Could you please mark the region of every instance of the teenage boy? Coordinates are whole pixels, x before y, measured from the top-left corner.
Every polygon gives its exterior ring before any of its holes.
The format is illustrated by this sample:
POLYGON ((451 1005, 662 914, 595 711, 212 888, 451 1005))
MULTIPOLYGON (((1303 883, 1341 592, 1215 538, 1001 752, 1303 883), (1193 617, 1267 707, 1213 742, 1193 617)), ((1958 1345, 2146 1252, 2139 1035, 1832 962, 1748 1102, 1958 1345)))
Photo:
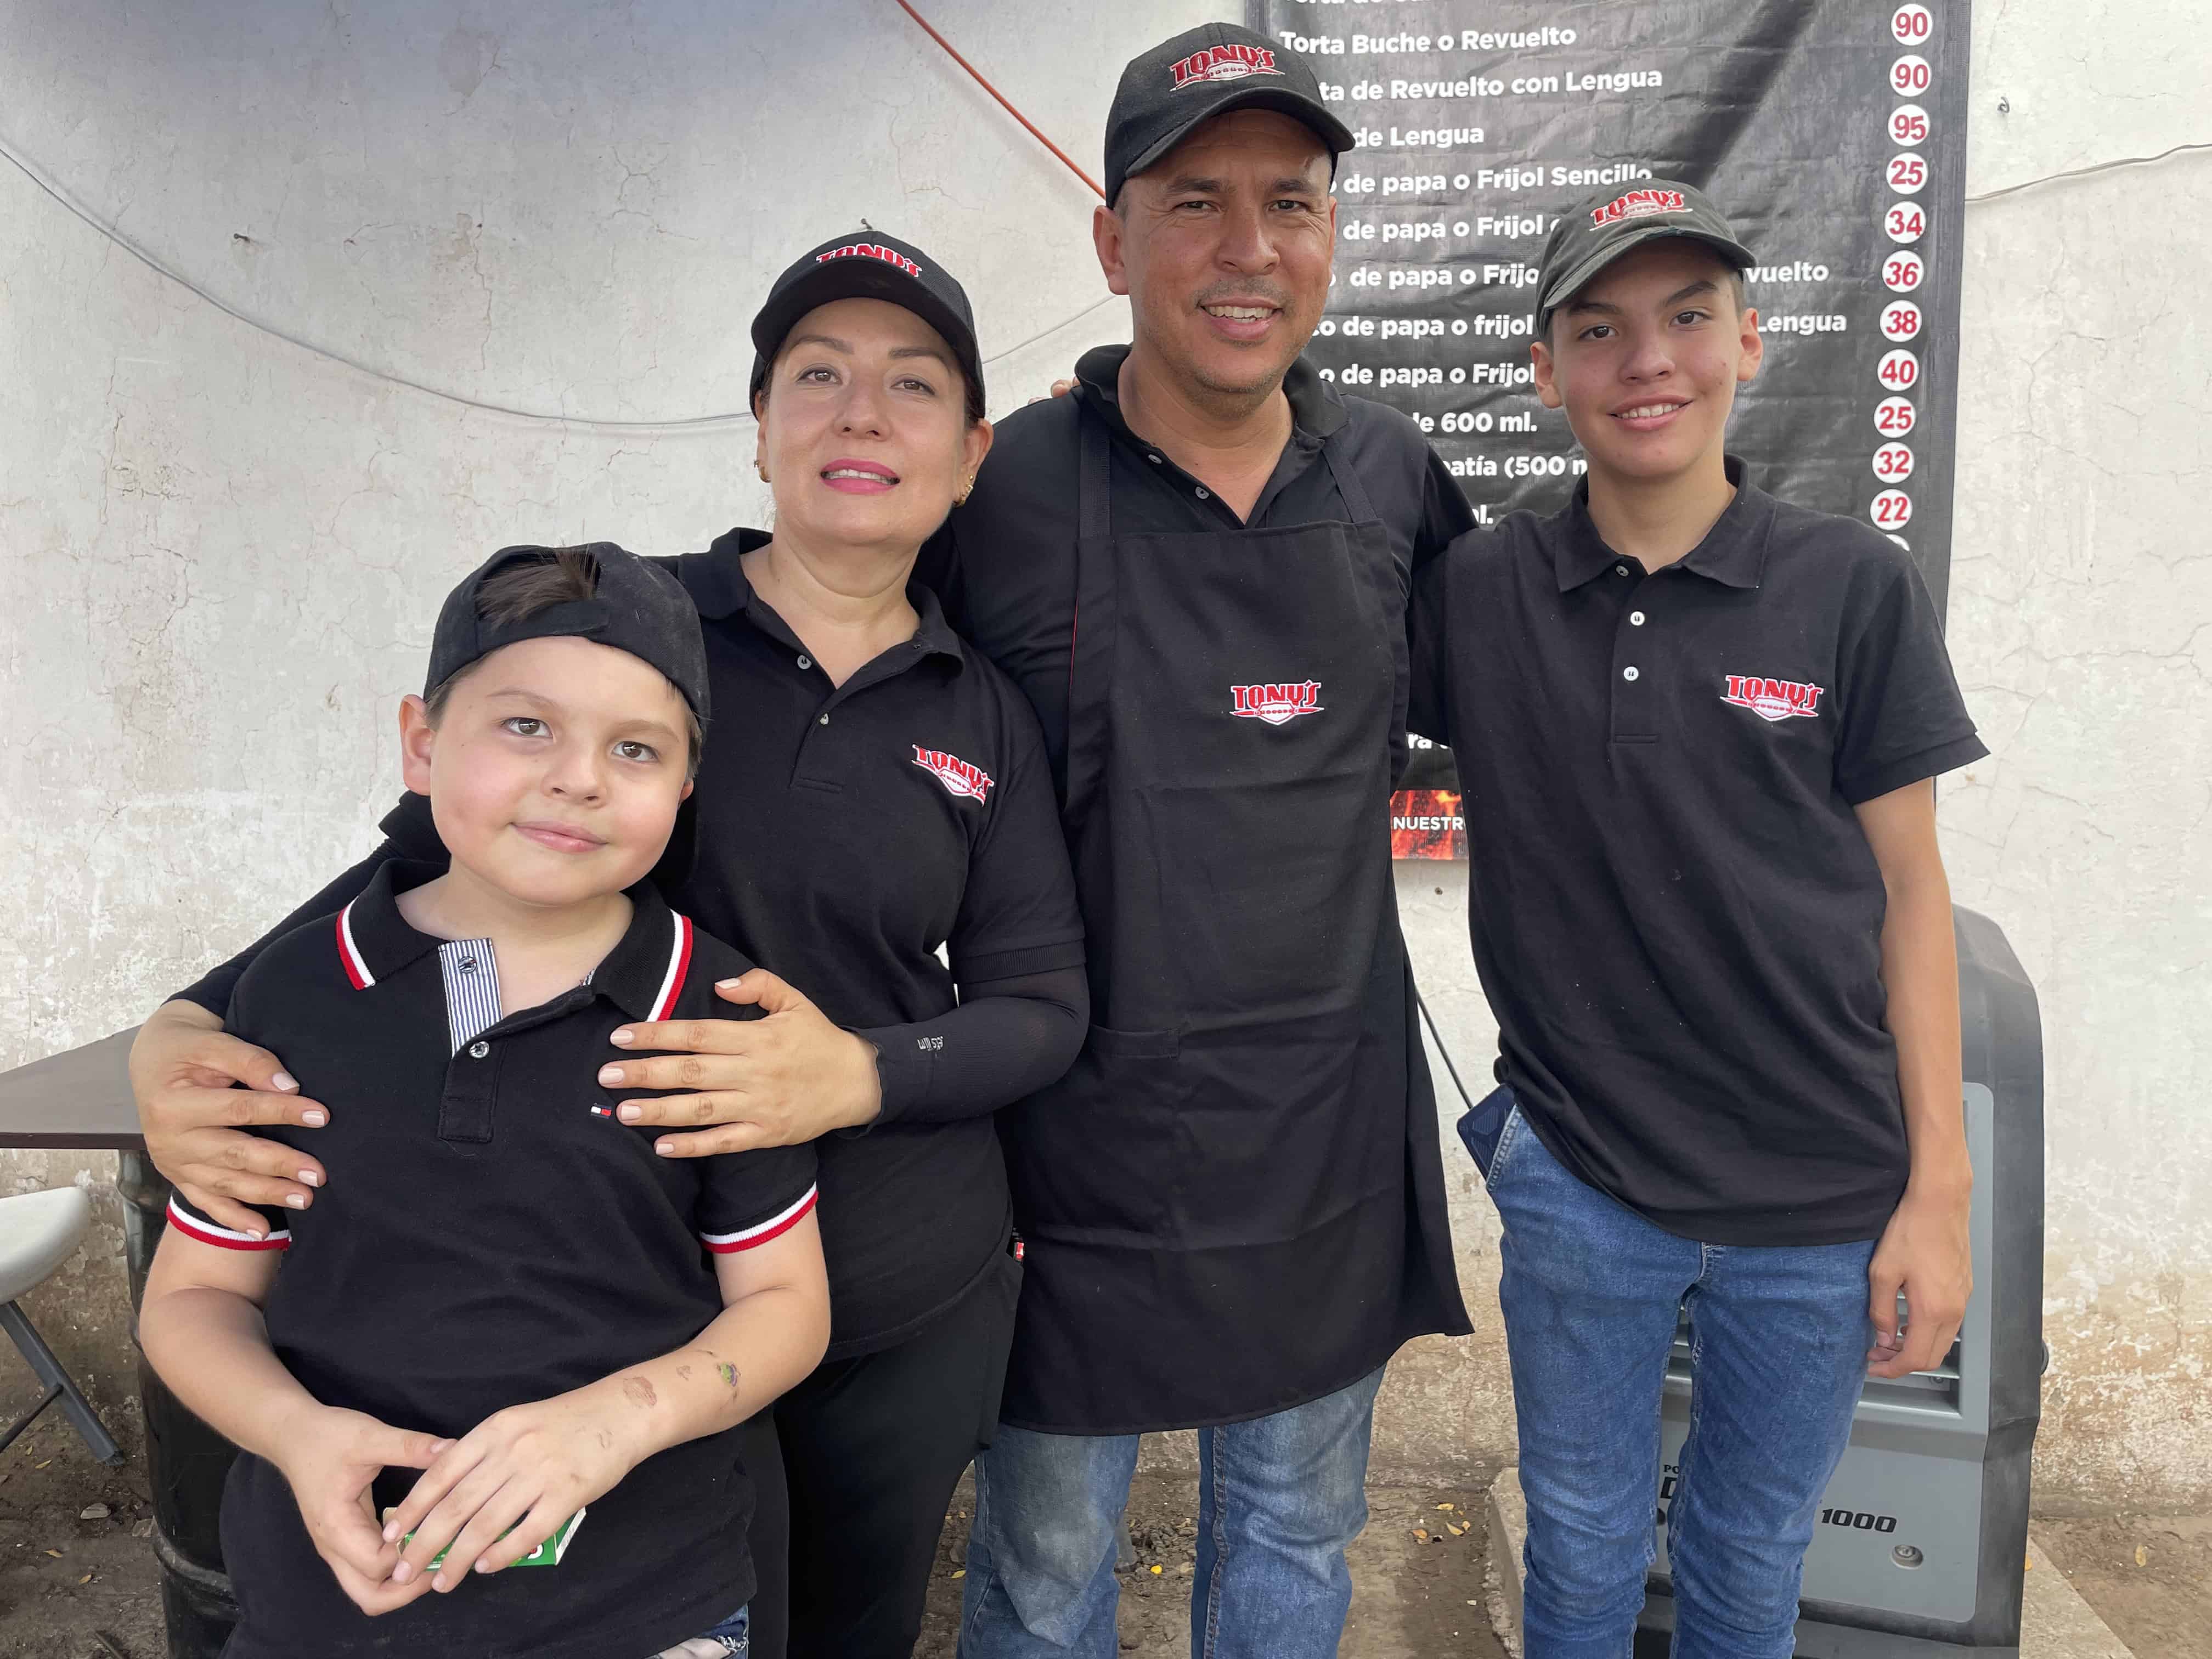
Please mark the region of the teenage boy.
POLYGON ((228 1029, 278 1051, 331 1115, 313 1147, 335 1178, 313 1211, 263 1210, 264 1232, 227 1230, 179 1198, 149 1276, 141 1323, 146 1353, 181 1400, 240 1447, 222 1506, 223 1547, 243 1616, 226 1659, 402 1653, 606 1659, 608 1655, 743 1653, 751 1492, 738 1461, 736 1426, 810 1371, 824 1351, 829 1318, 810 1148, 672 1161, 590 1081, 612 1030, 627 1021, 732 1017, 712 988, 752 965, 668 908, 648 880, 689 794, 708 707, 707 664, 694 605, 673 579, 608 544, 581 550, 505 549, 448 598, 435 631, 427 694, 400 708, 404 781, 428 798, 452 867, 387 866, 352 904, 268 948, 235 988, 228 1029), (555 1565, 514 1567, 550 1538, 555 1565))
POLYGON ((1722 444, 1735 390, 1758 372, 1762 340, 1741 277, 1753 258, 1698 191, 1663 179, 1599 197, 1559 221, 1540 266, 1534 376, 1542 403, 1565 411, 1589 470, 1564 509, 1467 535, 1417 580, 1413 726, 1455 749, 1471 830, 1473 950, 1501 1031, 1501 1088, 1463 1125, 1504 1223, 1502 1285, 1528 1512, 1524 1616, 1528 1659, 1611 1659, 1627 1651, 1653 1554, 1662 1386, 1680 1309, 1692 1323, 1692 1410, 1668 1525, 1678 1659, 1776 1659, 1791 1653, 1802 1557, 1867 1370, 1889 1377, 1937 1364, 1958 1328, 1971 1285, 1956 978, 1949 896, 1936 837, 1932 779, 1985 754, 1960 700, 1929 599, 1906 551, 1863 524, 1794 507, 1760 492, 1722 444))

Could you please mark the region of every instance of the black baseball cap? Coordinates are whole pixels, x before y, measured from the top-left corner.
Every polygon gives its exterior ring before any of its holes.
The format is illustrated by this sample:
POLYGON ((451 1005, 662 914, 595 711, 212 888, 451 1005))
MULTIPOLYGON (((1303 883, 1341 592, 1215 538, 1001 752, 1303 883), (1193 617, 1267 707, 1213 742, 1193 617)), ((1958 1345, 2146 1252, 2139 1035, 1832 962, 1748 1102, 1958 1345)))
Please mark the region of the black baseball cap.
POLYGON ((1646 179, 1601 191, 1559 219, 1547 240, 1540 264, 1536 316, 1538 333, 1547 332, 1553 311, 1583 289, 1607 266, 1632 249, 1660 238, 1682 237, 1705 243, 1741 271, 1757 263, 1723 214, 1701 191, 1680 181, 1646 179))
POLYGON ((575 636, 625 651, 659 670, 676 686, 702 724, 710 717, 708 681, 702 629, 695 603, 674 576, 611 543, 592 543, 571 549, 520 544, 500 550, 453 590, 443 605, 434 635, 426 686, 431 690, 499 648, 531 639, 575 636), (514 622, 495 621, 480 614, 480 592, 486 579, 520 563, 550 563, 568 552, 586 556, 596 567, 596 590, 590 599, 561 601, 514 622))
POLYGON ((1127 178, 1152 167, 1201 123, 1237 107, 1273 109, 1297 119, 1315 132, 1329 150, 1332 161, 1355 145, 1354 135, 1324 104, 1314 70, 1303 55, 1256 33, 1231 24, 1214 22, 1188 30, 1130 61, 1123 71, 1107 118, 1104 197, 1110 206, 1127 178))
POLYGON ((757 352, 749 389, 757 396, 782 342, 799 319, 818 307, 846 298, 877 298, 909 310, 932 326, 950 344, 973 392, 970 406, 981 407, 984 383, 971 307, 962 285, 919 247, 864 228, 824 243, 799 258, 777 277, 750 329, 757 352))

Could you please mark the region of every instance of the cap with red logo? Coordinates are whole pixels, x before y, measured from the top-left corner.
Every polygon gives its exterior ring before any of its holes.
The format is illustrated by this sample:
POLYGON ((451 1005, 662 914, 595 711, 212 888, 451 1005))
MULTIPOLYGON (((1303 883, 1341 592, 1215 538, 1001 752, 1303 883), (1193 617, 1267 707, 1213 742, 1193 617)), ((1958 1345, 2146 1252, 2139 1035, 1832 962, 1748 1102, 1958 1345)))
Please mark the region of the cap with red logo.
POLYGON ((1218 21, 1188 30, 1132 60, 1123 71, 1107 118, 1104 196, 1110 205, 1127 178, 1150 168, 1203 122, 1234 108, 1259 106, 1290 115, 1312 130, 1329 150, 1332 160, 1355 146, 1354 136, 1323 102, 1316 76, 1303 55, 1249 29, 1218 21))
POLYGON ((750 329, 757 353, 749 390, 757 396, 783 340, 800 319, 818 307, 846 298, 878 298, 908 310, 929 324, 951 347, 974 393, 974 407, 982 405, 983 380, 971 307, 962 285, 919 247, 865 228, 833 239, 803 255, 777 277, 750 329))
POLYGON ((1607 189, 1559 218, 1548 239, 1540 264, 1536 319, 1540 335, 1547 330, 1552 313, 1615 260, 1633 248, 1664 237, 1686 237, 1705 244, 1741 271, 1756 264, 1722 212, 1702 192, 1684 182, 1654 179, 1607 189))

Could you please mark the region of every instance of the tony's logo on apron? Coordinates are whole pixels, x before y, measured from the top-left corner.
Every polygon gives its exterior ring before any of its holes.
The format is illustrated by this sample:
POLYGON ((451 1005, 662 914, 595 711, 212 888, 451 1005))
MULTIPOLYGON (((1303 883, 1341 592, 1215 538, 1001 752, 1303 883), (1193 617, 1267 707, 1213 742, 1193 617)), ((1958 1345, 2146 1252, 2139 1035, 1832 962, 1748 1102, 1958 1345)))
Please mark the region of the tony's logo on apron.
POLYGON ((1232 713, 1237 718, 1256 719, 1278 726, 1302 715, 1323 712, 1318 698, 1321 687, 1318 682, 1270 684, 1232 686, 1232 713))
POLYGON ((915 764, 932 772, 953 796, 984 801, 994 781, 979 768, 943 751, 926 749, 918 744, 915 746, 915 764))

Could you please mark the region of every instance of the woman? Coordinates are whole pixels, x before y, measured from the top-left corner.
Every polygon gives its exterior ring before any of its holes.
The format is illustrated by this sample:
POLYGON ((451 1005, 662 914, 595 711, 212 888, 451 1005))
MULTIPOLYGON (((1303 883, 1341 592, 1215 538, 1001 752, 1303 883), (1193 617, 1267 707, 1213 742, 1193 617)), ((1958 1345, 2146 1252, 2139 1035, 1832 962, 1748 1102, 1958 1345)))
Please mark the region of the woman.
MULTIPOLYGON (((949 631, 933 596, 908 580, 919 548, 969 487, 992 438, 965 293, 920 250, 868 232, 813 249, 780 276, 753 325, 757 465, 775 495, 774 533, 740 529, 671 564, 702 612, 714 708, 692 803, 655 878, 679 910, 777 972, 754 972, 721 989, 766 1018, 617 1031, 646 1060, 610 1050, 605 1084, 682 1090, 670 1121, 730 1126, 658 1143, 672 1157, 821 1139, 821 1222, 832 1291, 832 1345, 820 1370, 778 1403, 748 1456, 765 1498, 754 1541, 763 1586, 754 1608, 756 1654, 781 1653, 774 1584, 783 1546, 771 1464, 780 1442, 790 1498, 790 1652, 801 1656, 908 1656, 916 1638, 938 1534, 952 1487, 994 1425, 1020 1271, 1011 1254, 1006 1182, 989 1113, 1057 1078, 1076 1054, 1088 1020, 1080 926, 1040 733, 1019 692, 949 631)), ((306 1205, 323 1176, 276 1145, 241 1134, 234 1079, 254 1088, 252 1121, 317 1122, 276 1057, 221 1035, 228 991, 258 944, 158 1011, 133 1048, 133 1082, 155 1164, 225 1225, 250 1225, 244 1203, 306 1205)), ((386 818, 386 844, 280 924, 277 933, 340 908, 389 857, 445 857, 420 797, 386 818)))

